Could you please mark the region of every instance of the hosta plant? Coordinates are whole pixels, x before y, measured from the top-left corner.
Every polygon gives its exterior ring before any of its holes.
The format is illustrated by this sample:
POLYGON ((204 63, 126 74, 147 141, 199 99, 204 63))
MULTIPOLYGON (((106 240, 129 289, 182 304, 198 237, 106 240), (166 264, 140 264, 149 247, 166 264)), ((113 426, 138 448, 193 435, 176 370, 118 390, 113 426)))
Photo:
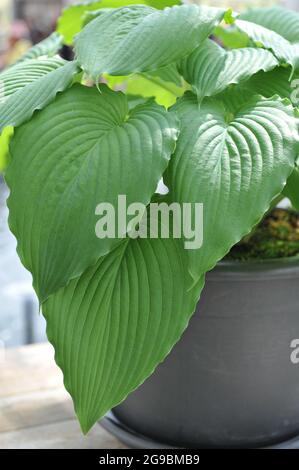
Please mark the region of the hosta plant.
POLYGON ((64 375, 65 387, 71 395, 83 431, 87 432, 95 422, 141 384, 167 356, 186 328, 203 289, 205 274, 251 231, 275 202, 285 194, 299 207, 299 180, 296 163, 299 152, 299 117, 296 96, 299 74, 299 15, 279 8, 261 9, 241 15, 229 10, 191 5, 177 5, 177 1, 133 1, 104 0, 78 3, 63 11, 56 32, 1 75, 0 125, 3 142, 10 141, 8 164, 5 175, 10 192, 8 202, 10 227, 17 240, 19 258, 32 275, 41 310, 47 321, 47 334, 55 349, 55 358, 64 375), (157 186, 162 177, 170 192, 162 200, 167 203, 203 203, 204 212, 202 248, 186 250, 183 237, 131 238, 126 229, 113 238, 96 238, 97 206, 104 201, 116 206, 119 195, 126 195, 128 204, 138 202, 146 206, 154 199, 157 186), (74 61, 68 63, 57 55, 62 43, 74 46, 74 61))

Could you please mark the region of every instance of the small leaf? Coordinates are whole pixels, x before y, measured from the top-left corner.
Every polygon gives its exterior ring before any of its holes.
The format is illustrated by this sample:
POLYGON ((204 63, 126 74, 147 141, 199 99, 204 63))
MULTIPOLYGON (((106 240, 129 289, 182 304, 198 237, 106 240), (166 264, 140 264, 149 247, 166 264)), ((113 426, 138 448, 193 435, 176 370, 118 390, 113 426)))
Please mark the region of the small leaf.
POLYGON ((76 62, 66 62, 61 60, 51 59, 46 60, 30 60, 21 63, 9 69, 0 75, 0 83, 2 80, 2 88, 4 91, 4 100, 0 105, 0 132, 7 126, 17 127, 31 118, 34 111, 42 109, 50 103, 56 97, 57 93, 63 91, 71 85, 74 77, 79 69, 76 62))
POLYGON ((174 150, 178 132, 176 119, 161 107, 152 102, 141 105, 129 112, 125 94, 113 92, 107 86, 101 85, 101 93, 95 88, 74 85, 71 89, 58 96, 54 102, 16 131, 11 144, 12 161, 8 169, 6 178, 11 192, 8 203, 10 211, 9 221, 11 229, 18 241, 18 253, 24 265, 33 274, 34 286, 41 302, 72 279, 79 276, 90 266, 94 265, 99 258, 112 250, 126 234, 127 226, 119 228, 120 232, 113 238, 97 239, 95 229, 98 218, 96 208, 101 202, 110 203, 116 209, 119 195, 126 195, 128 205, 135 201, 148 205, 174 150))
POLYGON ((215 42, 208 39, 188 57, 181 62, 180 66, 180 70, 185 80, 193 86, 193 88, 200 99, 206 96, 212 96, 226 89, 228 85, 236 84, 249 78, 260 70, 267 71, 272 69, 279 64, 271 52, 258 48, 251 48, 235 49, 231 51, 227 51, 220 47, 215 42))
POLYGON ((203 279, 191 290, 192 279, 188 273, 187 258, 181 240, 165 239, 138 239, 125 241, 78 278, 49 298, 43 306, 43 312, 47 321, 47 335, 55 350, 56 362, 63 371, 65 387, 71 395, 84 434, 113 407, 119 404, 151 374, 159 363, 164 360, 187 326, 203 286, 203 279))
POLYGON ((112 75, 128 75, 132 73, 156 70, 175 62, 187 55, 204 41, 223 18, 225 11, 220 9, 190 5, 175 6, 161 11, 141 5, 106 11, 86 26, 76 38, 75 43, 75 49, 78 60, 86 74, 96 81, 103 72, 112 75))
POLYGON ((219 260, 259 222, 276 196, 281 193, 292 170, 299 151, 299 122, 291 105, 281 101, 278 97, 267 100, 257 96, 249 98, 243 95, 243 102, 237 99, 228 106, 219 99, 206 99, 200 109, 195 96, 189 93, 177 103, 173 109, 181 118, 181 131, 176 150, 166 174, 166 183, 170 190, 171 201, 198 203, 203 203, 204 211, 204 222, 203 245, 201 249, 190 251, 191 273, 196 280, 205 272, 212 269, 219 260))

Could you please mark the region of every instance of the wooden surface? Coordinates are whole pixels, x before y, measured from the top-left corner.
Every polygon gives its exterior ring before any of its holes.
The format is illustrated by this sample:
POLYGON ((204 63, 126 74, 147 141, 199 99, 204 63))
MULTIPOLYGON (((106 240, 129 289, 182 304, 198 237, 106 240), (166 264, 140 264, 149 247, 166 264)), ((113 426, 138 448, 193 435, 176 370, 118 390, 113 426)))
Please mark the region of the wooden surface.
POLYGON ((48 344, 43 344, 8 350, 0 358, 0 449, 100 449, 120 449, 125 447, 99 426, 95 426, 87 436, 83 436, 74 414, 71 398, 63 387, 62 373, 55 364, 53 348, 48 344))

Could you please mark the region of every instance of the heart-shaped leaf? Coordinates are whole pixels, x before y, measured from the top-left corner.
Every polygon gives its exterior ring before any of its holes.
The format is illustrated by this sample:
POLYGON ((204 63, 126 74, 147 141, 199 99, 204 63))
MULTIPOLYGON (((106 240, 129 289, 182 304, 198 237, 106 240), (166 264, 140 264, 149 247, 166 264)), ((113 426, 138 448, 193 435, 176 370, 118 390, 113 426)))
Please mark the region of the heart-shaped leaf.
POLYGON ((17 130, 12 140, 11 149, 12 160, 7 173, 7 180, 11 193, 8 203, 10 211, 10 226, 18 241, 18 252, 23 263, 32 273, 35 287, 41 303, 51 294, 67 284, 69 280, 80 275, 90 266, 94 265, 101 256, 108 253, 126 233, 126 226, 120 229, 119 237, 98 239, 95 230, 97 219, 95 212, 98 205, 103 202, 112 204, 115 209, 118 204, 118 195, 126 195, 128 204, 139 202, 147 205, 151 198, 174 150, 178 132, 176 119, 155 103, 149 102, 136 108, 129 112, 126 96, 113 91, 103 85, 100 93, 97 89, 77 85, 57 97, 56 101, 39 113, 29 122, 17 130))
POLYGON ((188 93, 173 109, 181 117, 181 132, 176 151, 168 170, 166 179, 172 201, 180 202, 203 203, 204 211, 204 222, 203 245, 201 249, 190 251, 190 262, 192 275, 197 280, 203 273, 213 268, 218 261, 258 223, 269 207, 272 200, 281 193, 286 182, 294 167, 294 163, 299 152, 299 122, 291 105, 281 101, 278 97, 267 100, 260 97, 253 97, 243 103, 238 100, 229 106, 220 100, 206 99, 200 109, 195 96, 188 93))
POLYGON ((225 10, 191 5, 176 6, 160 11, 141 5, 106 11, 87 25, 75 39, 75 49, 78 60, 85 72, 96 81, 102 73, 113 75, 128 75, 135 72, 144 72, 159 69, 181 59, 202 43, 211 33, 216 25, 224 18, 225 10))
POLYGON ((236 84, 247 79, 259 71, 269 71, 279 64, 271 52, 260 48, 245 48, 226 51, 213 41, 208 39, 189 56, 181 62, 180 67, 181 73, 187 82, 191 84, 199 99, 201 99, 207 96, 212 96, 226 89, 228 85, 236 84))
POLYGON ((182 335, 195 308, 198 297, 203 285, 202 279, 195 288, 190 288, 192 280, 188 273, 187 258, 181 240, 165 239, 139 239, 125 241, 81 276, 49 298, 42 307, 47 321, 47 335, 55 350, 55 359, 63 372, 65 386, 73 398, 75 409, 80 421, 82 430, 86 433, 96 421, 124 399, 146 379, 166 356, 182 335))

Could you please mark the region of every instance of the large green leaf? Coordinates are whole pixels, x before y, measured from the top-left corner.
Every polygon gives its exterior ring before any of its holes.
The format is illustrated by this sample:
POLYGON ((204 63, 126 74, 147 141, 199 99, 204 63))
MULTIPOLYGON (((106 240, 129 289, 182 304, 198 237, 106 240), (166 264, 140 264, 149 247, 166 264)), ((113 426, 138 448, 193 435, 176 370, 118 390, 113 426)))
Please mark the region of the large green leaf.
POLYGON ((259 71, 269 71, 279 64, 271 52, 260 48, 249 48, 235 49, 231 51, 226 51, 213 41, 208 39, 189 56, 181 62, 180 71, 187 82, 191 84, 198 97, 201 99, 207 96, 212 96, 226 89, 228 85, 236 84, 247 79, 259 71))
POLYGON ((2 84, 2 95, 4 98, 0 104, 0 132, 7 126, 17 127, 31 118, 35 110, 41 110, 52 101, 59 92, 63 91, 72 84, 75 74, 78 72, 79 68, 76 62, 66 62, 59 59, 49 59, 45 60, 30 60, 21 63, 9 69, 0 75, 0 80, 2 84))
POLYGON ((182 335, 195 308, 198 297, 203 285, 202 279, 196 288, 190 289, 192 280, 188 272, 187 258, 181 240, 165 239, 138 239, 125 241, 81 276, 49 298, 43 306, 43 312, 47 321, 47 332, 50 342, 54 345, 56 361, 64 373, 65 386, 71 395, 84 433, 113 407, 120 403, 126 396, 140 385, 166 356, 182 335))
POLYGON ((236 25, 241 31, 245 32, 248 36, 256 45, 265 47, 267 49, 272 51, 280 62, 282 64, 288 64, 292 66, 293 71, 299 69, 299 44, 295 44, 291 43, 286 39, 277 33, 260 25, 244 20, 236 20, 236 25))
POLYGON ((253 97, 242 103, 236 100, 236 106, 225 106, 224 102, 214 99, 206 99, 200 110, 195 95, 187 94, 173 109, 181 117, 181 131, 176 151, 168 169, 166 180, 172 200, 180 202, 203 203, 204 211, 204 229, 202 249, 190 251, 190 262, 192 275, 196 279, 209 270, 244 236, 258 223, 269 207, 272 200, 281 193, 286 182, 294 167, 294 163, 299 151, 299 120, 295 116, 292 106, 282 101, 278 97, 267 100, 260 97, 253 97))
POLYGON ((272 7, 254 8, 248 10, 240 15, 240 19, 252 22, 274 31, 292 43, 299 43, 299 13, 277 6, 272 7))
POLYGON ((63 37, 58 33, 54 32, 50 36, 39 43, 35 45, 26 52, 17 62, 18 63, 33 59, 35 59, 43 56, 50 57, 54 56, 58 53, 62 46, 63 41, 63 37))
MULTIPOLYGON (((174 150, 178 133, 176 119, 152 101, 138 107, 129 112, 126 96, 113 91, 103 85, 100 93, 97 89, 75 85, 40 113, 36 114, 32 120, 17 130, 11 144, 12 161, 7 171, 7 180, 11 193, 8 203, 10 210, 10 226, 18 241, 18 252, 23 263, 33 274, 34 286, 41 302, 71 279, 80 275, 90 266, 96 263, 100 256, 107 254, 119 241, 118 237, 98 240, 95 231, 97 219, 95 212, 97 205, 102 202, 110 203, 117 208, 118 195, 126 195, 128 205, 134 202, 148 204, 174 150)), ((126 227, 120 227, 120 237, 126 236, 126 227)))
POLYGON ((86 26, 76 38, 75 43, 75 49, 78 60, 85 72, 96 81, 103 72, 112 75, 128 75, 135 72, 145 72, 158 69, 173 63, 187 55, 207 38, 216 24, 220 22, 224 16, 225 11, 220 9, 190 5, 176 6, 160 11, 141 5, 106 11, 86 26))
POLYGON ((89 21, 98 16, 100 9, 107 8, 119 8, 127 5, 142 4, 161 9, 181 3, 177 0, 88 0, 86 1, 77 2, 67 7, 63 10, 62 14, 58 20, 57 26, 57 30, 64 38, 64 42, 69 45, 71 45, 76 34, 80 32, 86 20, 89 21))

